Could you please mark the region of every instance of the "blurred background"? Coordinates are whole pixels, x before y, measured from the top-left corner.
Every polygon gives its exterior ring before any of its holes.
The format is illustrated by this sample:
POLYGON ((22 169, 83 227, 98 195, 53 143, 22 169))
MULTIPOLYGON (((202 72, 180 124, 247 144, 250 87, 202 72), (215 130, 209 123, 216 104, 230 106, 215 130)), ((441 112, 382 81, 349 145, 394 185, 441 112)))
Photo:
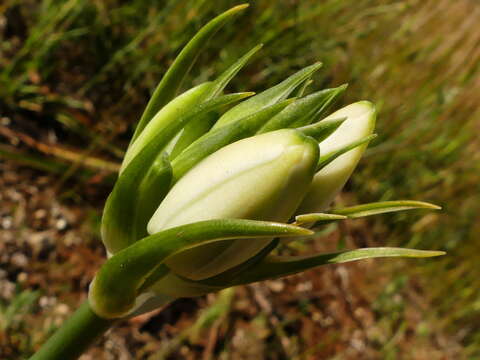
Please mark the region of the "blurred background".
MULTIPOLYGON (((426 260, 374 260, 321 268, 280 280, 231 289, 201 298, 180 300, 162 311, 121 322, 81 359, 480 359, 480 152, 480 30, 480 3, 475 0, 286 0, 282 1, 256 0, 242 16, 214 37, 184 84, 184 89, 213 77, 256 44, 265 43, 264 48, 232 82, 228 91, 264 90, 295 71, 318 60, 324 63, 309 91, 349 83, 348 91, 337 106, 367 98, 378 105, 377 139, 370 146, 357 171, 336 202, 343 205, 404 198, 431 201, 444 207, 442 212, 411 212, 350 221, 326 228, 322 240, 292 243, 285 252, 297 253, 352 247, 392 245, 448 251, 448 256, 426 260)), ((88 285, 105 256, 99 233, 101 211, 130 136, 152 90, 183 45, 209 19, 241 1, 176 0, 162 1, 134 0, 2 0, 0 7, 0 359, 22 359, 31 355, 85 298, 88 285)))

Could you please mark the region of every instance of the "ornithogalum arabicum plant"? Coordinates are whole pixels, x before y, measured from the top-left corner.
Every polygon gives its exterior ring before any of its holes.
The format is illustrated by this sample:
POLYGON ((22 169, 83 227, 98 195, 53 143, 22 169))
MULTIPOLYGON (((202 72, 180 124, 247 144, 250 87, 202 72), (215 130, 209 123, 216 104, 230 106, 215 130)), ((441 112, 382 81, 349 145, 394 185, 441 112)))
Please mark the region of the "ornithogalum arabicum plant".
POLYGON ((138 124, 123 162, 118 179, 106 203, 102 220, 102 236, 109 258, 99 270, 90 286, 88 300, 36 355, 33 359, 67 359, 76 357, 117 319, 134 316, 162 306, 180 297, 197 296, 229 287, 288 275, 322 265, 376 257, 427 257, 440 255, 441 252, 393 248, 368 248, 298 257, 281 257, 275 254, 275 248, 285 238, 314 235, 310 229, 331 222, 394 211, 419 208, 438 209, 434 205, 417 201, 397 201, 374 203, 339 209, 330 209, 332 201, 348 180, 374 133, 376 114, 374 105, 367 101, 356 102, 326 116, 329 109, 345 90, 345 85, 302 95, 312 75, 322 64, 317 63, 302 69, 275 86, 256 95, 249 93, 223 94, 225 86, 260 48, 256 47, 230 66, 216 79, 201 84, 177 96, 182 81, 200 51, 212 35, 247 5, 240 5, 218 16, 200 30, 184 48, 160 82, 138 124))

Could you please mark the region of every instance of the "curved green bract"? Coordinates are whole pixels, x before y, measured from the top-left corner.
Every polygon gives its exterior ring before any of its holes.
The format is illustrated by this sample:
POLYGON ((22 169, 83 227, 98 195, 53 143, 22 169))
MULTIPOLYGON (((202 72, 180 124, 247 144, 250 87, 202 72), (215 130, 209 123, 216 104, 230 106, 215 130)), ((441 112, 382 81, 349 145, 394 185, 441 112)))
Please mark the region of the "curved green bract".
POLYGON ((274 104, 287 98, 293 91, 316 71, 321 67, 322 63, 316 63, 297 72, 282 82, 271 88, 234 107, 228 111, 218 120, 213 129, 218 129, 229 123, 234 122, 254 113, 266 107, 274 104))
POLYGON ((89 301, 94 311, 103 318, 116 318, 127 314, 133 307, 142 285, 155 270, 170 256, 193 247, 216 241, 232 239, 305 235, 312 234, 310 230, 287 224, 249 220, 223 219, 198 222, 169 229, 147 237, 120 251, 109 259, 101 268, 92 283, 89 293, 89 301))
POLYGON ((182 50, 161 80, 148 103, 135 130, 131 143, 137 138, 148 123, 159 110, 175 96, 185 77, 194 63, 197 57, 208 41, 226 22, 230 20, 241 11, 248 7, 248 3, 234 7, 221 14, 202 27, 198 32, 188 43, 182 50))
MULTIPOLYGON (((139 195, 138 193, 140 184, 157 157, 168 143, 182 127, 194 119, 204 114, 217 109, 225 105, 242 99, 252 94, 250 93, 240 93, 221 96, 196 106, 174 122, 166 124, 162 131, 139 152, 128 165, 119 177, 113 189, 106 202, 102 219, 102 240, 110 253, 114 253, 128 246, 138 240, 136 227, 132 226, 139 195)), ((158 198, 158 204, 163 198, 158 198)))
POLYGON ((392 201, 376 202, 338 209, 331 210, 333 214, 343 215, 349 218, 356 218, 386 213, 408 210, 415 209, 423 209, 438 210, 442 207, 427 202, 408 200, 399 200, 397 201, 392 201))
POLYGON ((308 136, 312 137, 319 142, 324 140, 336 130, 347 118, 343 117, 344 118, 332 119, 325 119, 327 120, 317 122, 313 124, 298 128, 297 130, 308 136))
POLYGON ((172 162, 174 183, 198 163, 206 157, 221 148, 235 141, 254 135, 257 130, 261 126, 273 116, 289 105, 295 99, 289 99, 280 103, 274 104, 241 119, 234 123, 228 124, 217 130, 213 130, 203 136, 193 143, 186 149, 172 162))
POLYGON ((422 258, 440 256, 446 253, 442 251, 430 251, 400 248, 379 247, 381 248, 364 248, 333 253, 319 254, 308 256, 278 256, 270 255, 266 257, 258 264, 242 274, 230 284, 223 284, 226 286, 238 285, 261 281, 269 279, 273 279, 294 274, 323 265, 342 263, 373 258, 393 257, 422 258))
POLYGON ((317 171, 319 171, 336 159, 340 156, 351 150, 369 142, 378 136, 375 134, 373 134, 360 139, 347 144, 338 150, 333 152, 328 153, 320 156, 319 161, 317 167, 317 171))
POLYGON ((326 107, 330 101, 332 97, 337 96, 338 93, 344 91, 344 87, 335 88, 322 90, 299 99, 286 108, 266 123, 258 132, 259 134, 285 128, 294 127, 293 123, 302 123, 306 124, 311 122, 318 114, 322 113, 322 109, 326 107))

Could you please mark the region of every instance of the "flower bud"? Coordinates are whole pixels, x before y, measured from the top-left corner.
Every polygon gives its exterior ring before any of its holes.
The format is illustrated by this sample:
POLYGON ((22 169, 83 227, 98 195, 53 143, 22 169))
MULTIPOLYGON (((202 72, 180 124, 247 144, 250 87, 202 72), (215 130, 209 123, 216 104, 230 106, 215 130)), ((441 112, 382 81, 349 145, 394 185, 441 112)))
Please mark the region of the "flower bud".
MULTIPOLYGON (((306 193, 315 171, 319 155, 318 144, 312 139, 295 130, 285 129, 244 139, 231 144, 217 151, 202 161, 177 182, 160 205, 148 224, 148 233, 153 234, 174 227, 204 220, 234 218, 285 222, 291 217, 306 193)), ((253 256, 269 243, 270 239, 252 239, 251 241, 239 240, 225 241, 206 245, 183 252, 170 258, 166 263, 175 273, 194 280, 207 278, 218 274, 245 261, 253 256)))
MULTIPOLYGON (((325 210, 330 204, 343 187, 354 170, 368 144, 366 143, 351 150, 337 158, 316 173, 308 192, 296 213, 320 212, 325 210)), ((376 111, 374 105, 367 101, 361 101, 347 106, 333 113, 325 119, 347 118, 339 127, 339 128, 326 139, 320 143, 320 152, 322 157, 341 149, 347 145, 372 134, 374 130, 376 117, 376 111)))

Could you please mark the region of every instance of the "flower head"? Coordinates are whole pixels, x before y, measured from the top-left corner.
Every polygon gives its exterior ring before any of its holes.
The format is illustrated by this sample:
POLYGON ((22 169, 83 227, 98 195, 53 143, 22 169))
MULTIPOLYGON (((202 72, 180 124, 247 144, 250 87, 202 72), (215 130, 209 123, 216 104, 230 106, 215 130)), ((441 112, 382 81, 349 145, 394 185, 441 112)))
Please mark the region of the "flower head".
POLYGON ((227 21, 246 6, 238 6, 220 15, 200 30, 179 55, 158 86, 139 123, 125 157, 119 177, 107 201, 102 220, 102 239, 111 256, 97 274, 90 288, 89 301, 95 312, 101 317, 114 318, 147 311, 176 297, 198 295, 228 287, 291 274, 320 265, 383 256, 425 257, 439 255, 440 252, 390 248, 367 248, 331 254, 316 254, 305 257, 278 257, 273 252, 283 237, 308 236, 314 233, 307 228, 345 219, 414 208, 438 208, 433 205, 416 201, 382 202, 326 211, 353 172, 369 142, 373 139, 376 114, 373 103, 362 101, 349 105, 327 116, 329 109, 346 89, 345 85, 319 91, 303 96, 305 85, 322 64, 317 63, 300 70, 275 86, 256 95, 251 92, 221 95, 229 81, 262 46, 257 46, 229 67, 218 77, 176 96, 178 87, 205 42, 227 21), (226 107, 236 102, 240 103, 225 111, 226 107))

